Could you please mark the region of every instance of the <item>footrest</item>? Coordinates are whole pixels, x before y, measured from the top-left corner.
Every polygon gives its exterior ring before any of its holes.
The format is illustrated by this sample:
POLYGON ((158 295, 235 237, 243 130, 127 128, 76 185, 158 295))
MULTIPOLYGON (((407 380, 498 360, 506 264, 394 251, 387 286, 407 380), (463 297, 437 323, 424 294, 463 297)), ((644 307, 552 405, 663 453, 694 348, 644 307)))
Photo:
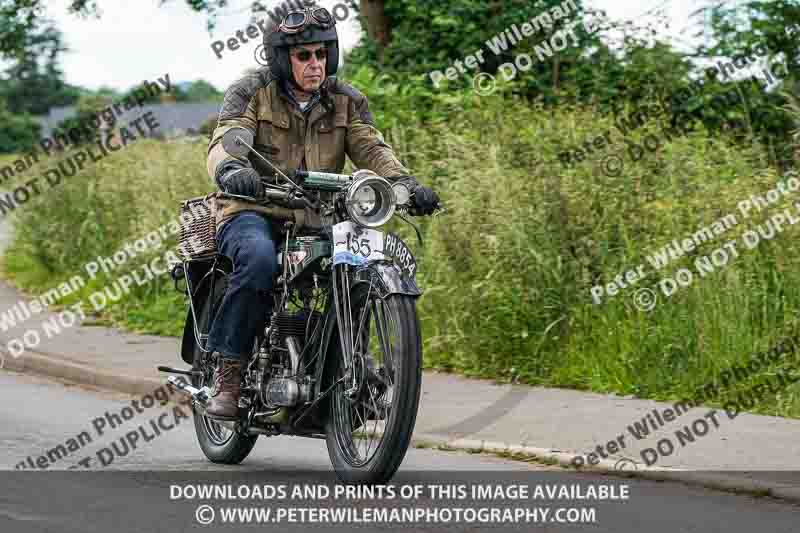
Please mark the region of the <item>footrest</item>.
POLYGON ((191 377, 195 375, 202 375, 201 371, 184 370, 172 368, 167 366, 159 365, 156 369, 162 372, 171 373, 182 375, 185 375, 191 377))

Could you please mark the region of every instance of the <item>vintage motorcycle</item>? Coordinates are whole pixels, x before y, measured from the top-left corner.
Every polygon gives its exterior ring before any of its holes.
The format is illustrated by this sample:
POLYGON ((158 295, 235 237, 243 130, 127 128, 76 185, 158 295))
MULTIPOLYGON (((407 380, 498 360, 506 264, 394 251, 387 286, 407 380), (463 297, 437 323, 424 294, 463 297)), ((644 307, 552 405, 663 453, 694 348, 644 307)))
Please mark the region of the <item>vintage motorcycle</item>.
MULTIPOLYGON (((189 376, 192 384, 171 375, 167 380, 191 398, 197 437, 204 454, 214 463, 237 464, 247 457, 259 436, 291 435, 325 439, 330 459, 340 481, 359 483, 383 483, 392 478, 406 454, 415 424, 421 387, 422 349, 415 301, 422 293, 415 281, 417 262, 409 247, 397 235, 376 230, 397 215, 413 226, 421 243, 420 230, 405 217, 412 204, 408 187, 360 169, 351 176, 316 172, 297 172, 293 180, 272 166, 286 184, 265 184, 267 199, 289 205, 304 205, 317 209, 323 221, 321 230, 302 235, 287 223, 279 247, 279 267, 273 291, 273 311, 262 334, 257 336, 250 359, 243 364, 238 421, 220 421, 204 415, 216 362, 206 347, 212 320, 223 295, 232 265, 214 249, 214 220, 203 197, 185 201, 182 208, 208 214, 184 225, 181 237, 210 242, 207 253, 195 253, 173 269, 176 288, 186 292, 190 304, 182 344, 182 359, 193 366, 190 371, 161 366, 159 370, 189 376), (321 200, 321 192, 329 193, 330 203, 321 200)), ((233 128, 222 139, 227 152, 241 157, 251 152, 273 166, 252 148, 252 135, 244 128, 233 128)))

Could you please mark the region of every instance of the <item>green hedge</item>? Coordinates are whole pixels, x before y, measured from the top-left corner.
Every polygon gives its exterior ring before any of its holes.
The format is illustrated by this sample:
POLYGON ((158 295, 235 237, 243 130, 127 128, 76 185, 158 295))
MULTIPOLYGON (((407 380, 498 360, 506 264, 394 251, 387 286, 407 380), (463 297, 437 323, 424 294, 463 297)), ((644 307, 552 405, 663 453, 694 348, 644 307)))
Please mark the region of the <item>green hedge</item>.
MULTIPOLYGON (((794 245, 798 230, 795 225, 752 250, 745 250, 726 267, 665 298, 649 314, 632 306, 633 288, 597 306, 592 300, 589 289, 645 262, 647 254, 735 210, 739 201, 769 189, 781 178, 767 165, 764 151, 756 142, 741 144, 709 136, 701 129, 666 143, 659 151, 627 164, 619 177, 604 176, 593 160, 565 169, 556 157, 561 150, 614 127, 610 120, 590 109, 544 109, 496 96, 482 98, 464 93, 448 96, 460 109, 424 126, 391 124, 385 135, 420 178, 440 191, 448 211, 432 219, 420 220, 427 245, 418 251, 424 295, 419 302, 427 366, 497 379, 661 398, 679 398, 710 380, 731 362, 744 360, 783 334, 800 306, 800 251, 794 245)), ((69 179, 61 188, 18 209, 15 241, 6 256, 6 273, 22 287, 37 292, 81 271, 83 264, 143 235, 176 216, 178 201, 210 190, 205 170, 205 145, 142 141, 69 179)), ((167 279, 138 289, 111 308, 108 317, 137 331, 178 335, 186 307, 167 279)), ((731 229, 729 234, 696 249, 703 256, 779 209, 776 205, 731 229)), ((790 390, 760 408, 763 412, 798 415, 797 390, 790 390)), ((692 265, 689 257, 641 280, 636 288, 654 286, 661 276, 692 265)), ((634 132, 636 142, 655 132, 650 124, 634 132)), ((607 153, 619 153, 624 143, 614 136, 616 146, 607 153)), ((413 247, 413 234, 404 226, 403 233, 413 247)), ((800 200, 799 192, 781 202, 800 200)))

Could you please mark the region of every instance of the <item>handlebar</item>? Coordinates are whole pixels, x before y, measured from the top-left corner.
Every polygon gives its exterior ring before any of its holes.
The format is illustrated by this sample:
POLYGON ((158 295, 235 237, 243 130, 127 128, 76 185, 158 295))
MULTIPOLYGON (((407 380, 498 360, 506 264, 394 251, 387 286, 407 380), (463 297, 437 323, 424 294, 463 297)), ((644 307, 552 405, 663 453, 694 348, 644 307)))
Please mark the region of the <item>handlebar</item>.
POLYGON ((310 179, 315 180, 327 180, 340 181, 344 183, 351 181, 352 177, 348 175, 311 171, 299 171, 295 171, 295 176, 297 179, 306 180, 310 179))
MULTIPOLYGON (((336 191, 341 189, 353 182, 353 176, 340 174, 311 171, 295 171, 294 176, 296 180, 302 180, 303 184, 315 189, 336 191)), ((413 208, 409 214, 416 215, 418 214, 413 208)), ((440 203, 435 209, 444 209, 440 203)), ((404 204, 405 207, 412 207, 412 205, 404 204)))
MULTIPOLYGON (((252 132, 240 127, 229 129, 223 136, 223 145, 230 154, 241 152, 243 156, 249 151, 258 157, 278 175, 282 177, 291 187, 286 187, 263 182, 265 192, 263 200, 244 196, 238 197, 251 202, 261 203, 265 200, 276 200, 280 202, 294 204, 299 203, 312 209, 316 207, 305 195, 302 187, 271 162, 263 155, 251 146, 253 138, 252 132)), ((294 171, 294 179, 302 182, 304 186, 321 191, 340 192, 349 186, 358 172, 352 176, 332 173, 309 171, 294 171)), ((437 208, 444 208, 440 203, 437 208)), ((412 209, 410 214, 415 214, 412 209)), ((238 195, 227 195, 233 197, 238 195)), ((412 207, 408 205, 404 207, 412 207)))
POLYGON ((296 171, 294 176, 298 181, 302 180, 303 185, 313 189, 328 191, 338 191, 343 189, 349 185, 352 181, 352 176, 332 173, 309 171, 296 171))
MULTIPOLYGON (((268 182, 264 178, 264 196, 260 199, 227 193, 222 193, 226 196, 260 204, 265 202, 275 201, 291 208, 315 207, 305 196, 302 189, 292 186, 283 186, 268 182)), ((310 189, 330 191, 341 191, 353 182, 353 176, 349 175, 323 172, 295 170, 292 177, 306 187, 310 189)), ((404 206, 410 208, 409 215, 422 215, 413 206, 413 201, 404 206)), ((445 210, 445 206, 440 203, 434 208, 440 213, 445 210)))

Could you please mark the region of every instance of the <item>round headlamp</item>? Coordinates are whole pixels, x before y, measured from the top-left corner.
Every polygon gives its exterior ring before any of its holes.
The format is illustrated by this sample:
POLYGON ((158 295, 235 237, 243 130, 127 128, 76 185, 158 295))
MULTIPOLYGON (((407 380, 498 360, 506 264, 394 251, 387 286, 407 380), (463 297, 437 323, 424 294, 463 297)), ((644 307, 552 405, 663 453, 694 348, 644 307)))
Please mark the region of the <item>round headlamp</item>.
POLYGON ((410 198, 410 191, 408 186, 404 183, 395 182, 392 186, 393 191, 395 195, 396 201, 396 205, 405 205, 409 202, 410 198))
POLYGON ((354 180, 348 189, 345 199, 346 210, 351 218, 359 225, 371 228, 380 226, 388 222, 394 214, 396 207, 395 195, 391 185, 387 180, 368 170, 358 170, 353 176, 354 180))

